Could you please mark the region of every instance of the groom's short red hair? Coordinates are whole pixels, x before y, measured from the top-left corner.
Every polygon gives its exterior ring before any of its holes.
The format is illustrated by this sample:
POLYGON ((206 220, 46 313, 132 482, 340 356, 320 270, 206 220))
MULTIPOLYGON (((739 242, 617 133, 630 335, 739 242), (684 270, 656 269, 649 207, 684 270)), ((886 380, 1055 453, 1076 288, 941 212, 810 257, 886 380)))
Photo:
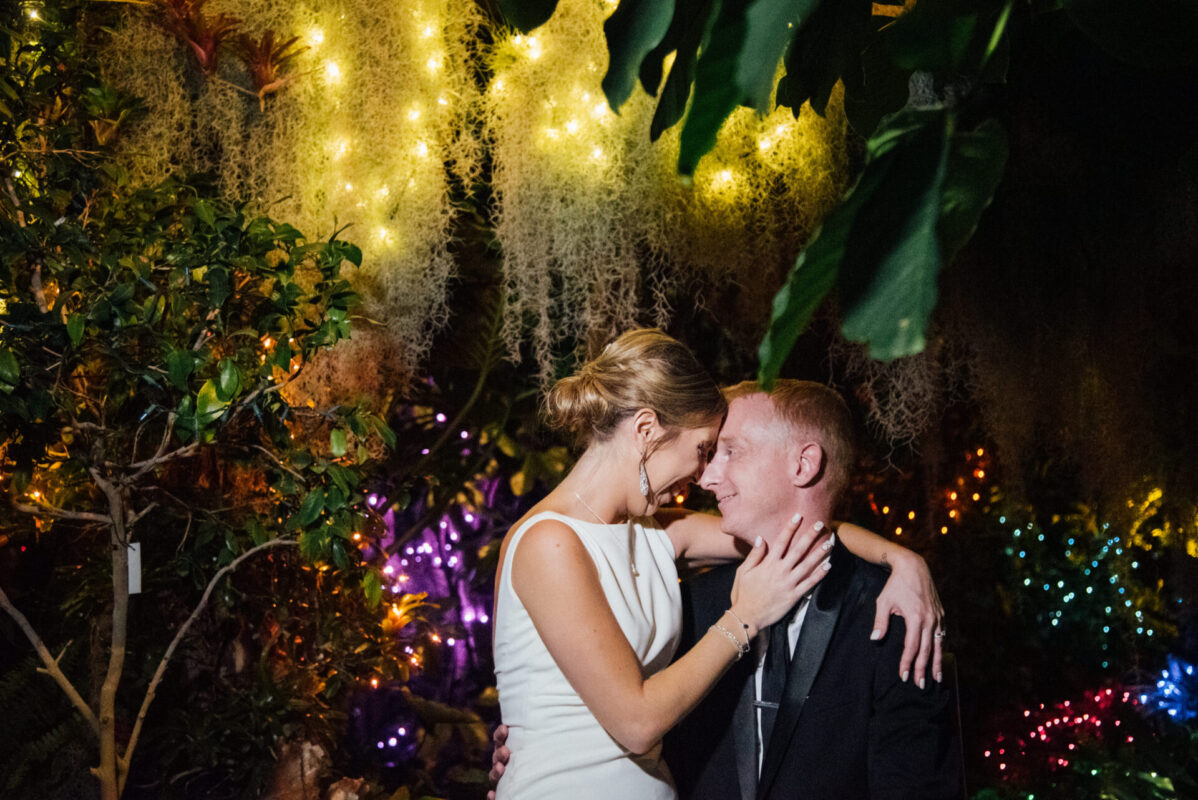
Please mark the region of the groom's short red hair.
POLYGON ((737 398, 758 394, 767 394, 779 418, 790 426, 798 437, 809 436, 819 443, 825 454, 825 479, 832 497, 838 499, 847 485, 855 460, 855 438, 851 415, 846 402, 838 392, 819 382, 793 379, 778 379, 767 393, 757 381, 745 381, 723 389, 724 395, 729 404, 737 398))

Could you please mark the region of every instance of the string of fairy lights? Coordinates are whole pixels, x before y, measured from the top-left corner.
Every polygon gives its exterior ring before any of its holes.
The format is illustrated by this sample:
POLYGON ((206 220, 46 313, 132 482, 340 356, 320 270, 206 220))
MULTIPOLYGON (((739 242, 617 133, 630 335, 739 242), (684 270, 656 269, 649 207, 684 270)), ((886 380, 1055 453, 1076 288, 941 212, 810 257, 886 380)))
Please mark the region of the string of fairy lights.
MULTIPOLYGON (((1142 500, 1128 502, 1136 513, 1127 533, 1113 532, 1111 523, 1084 518, 1054 519, 1049 527, 1038 523, 1033 512, 1003 510, 999 488, 987 479, 991 466, 986 448, 976 447, 964 453, 964 469, 936 494, 940 504, 931 510, 931 521, 925 524, 944 536, 967 521, 967 515, 983 515, 1009 533, 1010 541, 1004 552, 1013 560, 1024 588, 1044 591, 1039 614, 1052 629, 1067 623, 1071 608, 1084 620, 1098 598, 1103 600, 1100 611, 1107 619, 1100 632, 1106 637, 1135 635, 1152 638, 1161 633, 1157 620, 1168 619, 1167 601, 1157 592, 1145 592, 1138 574, 1161 554, 1151 535, 1145 536, 1141 530, 1159 509, 1163 494, 1160 489, 1151 489, 1142 500), (1045 563, 1053 564, 1052 576, 1046 580, 1045 563), (1070 529, 1061 534, 1062 524, 1070 529)), ((898 538, 914 533, 919 515, 915 509, 900 510, 870 494, 869 504, 887 532, 898 538)), ((1110 660, 1104 656, 1101 667, 1110 668, 1110 660)), ((1102 643, 1101 650, 1110 650, 1109 642, 1102 643)), ((1179 597, 1172 602, 1181 605, 1185 598, 1179 597)))
MULTIPOLYGON (((1042 523, 1030 509, 1011 509, 990 477, 990 457, 984 446, 967 450, 958 473, 936 492, 930 511, 902 507, 873 493, 867 498, 884 531, 899 540, 930 531, 935 538, 955 532, 976 534, 977 524, 998 525, 1017 582, 1034 612, 1038 626, 1050 632, 1079 631, 1100 633, 1096 656, 1102 669, 1123 672, 1129 666, 1113 660, 1112 650, 1118 643, 1135 652, 1137 639, 1149 643, 1171 632, 1170 616, 1186 599, 1164 597, 1155 578, 1163 546, 1184 530, 1172 531, 1158 516, 1164 493, 1156 487, 1128 503, 1131 519, 1121 530, 1084 509, 1072 517, 1055 517, 1042 523)), ((1167 667, 1151 687, 1108 685, 1077 699, 1031 706, 1015 716, 1014 729, 1001 733, 980 753, 1004 782, 1016 782, 1033 772, 1077 769, 1078 748, 1089 748, 1097 741, 1108 747, 1133 746, 1136 734, 1125 730, 1124 716, 1162 715, 1179 722, 1198 717, 1198 685, 1192 664, 1170 654, 1167 667)))

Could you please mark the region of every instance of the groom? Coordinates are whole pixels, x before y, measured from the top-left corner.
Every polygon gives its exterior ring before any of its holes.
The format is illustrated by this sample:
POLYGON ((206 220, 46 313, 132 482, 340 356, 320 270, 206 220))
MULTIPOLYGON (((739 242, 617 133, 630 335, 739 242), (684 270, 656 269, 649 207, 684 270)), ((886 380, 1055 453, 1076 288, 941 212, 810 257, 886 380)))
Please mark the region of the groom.
MULTIPOLYGON (((831 572, 790 615, 759 636, 752 654, 735 664, 694 711, 666 737, 664 753, 683 800, 852 800, 961 798, 964 794, 961 754, 951 693, 940 681, 900 680, 899 663, 905 631, 900 617, 880 641, 871 641, 876 601, 887 573, 857 558, 839 544, 833 549, 831 572)), ((779 531, 797 508, 805 519, 832 519, 853 464, 851 418, 842 397, 828 387, 807 381, 779 380, 768 394, 751 382, 727 389, 730 407, 713 457, 699 484, 717 496, 726 532, 750 542, 760 533, 779 531)), ((736 567, 730 564, 683 583, 683 639, 678 652, 685 652, 725 610, 736 567)))

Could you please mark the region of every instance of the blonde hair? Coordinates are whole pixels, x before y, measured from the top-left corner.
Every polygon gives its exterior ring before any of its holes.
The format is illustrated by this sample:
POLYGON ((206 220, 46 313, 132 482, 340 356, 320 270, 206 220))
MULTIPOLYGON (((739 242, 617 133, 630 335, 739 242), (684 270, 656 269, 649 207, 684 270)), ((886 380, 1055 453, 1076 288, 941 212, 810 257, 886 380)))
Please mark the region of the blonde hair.
POLYGON ((811 436, 820 444, 825 454, 824 479, 833 497, 838 498, 846 487, 855 461, 855 438, 851 415, 846 402, 838 392, 819 382, 791 379, 778 379, 768 393, 755 381, 746 381, 724 389, 724 396, 729 404, 737 398, 758 394, 766 394, 770 399, 775 412, 798 436, 811 436))
POLYGON ((694 427, 721 418, 726 411, 727 404, 718 386, 686 346, 658 329, 636 329, 623 334, 609 344, 598 356, 586 363, 572 376, 557 381, 544 398, 543 415, 552 428, 573 434, 577 444, 584 445, 609 438, 621 421, 643 407, 654 411, 670 438, 683 428, 694 427))

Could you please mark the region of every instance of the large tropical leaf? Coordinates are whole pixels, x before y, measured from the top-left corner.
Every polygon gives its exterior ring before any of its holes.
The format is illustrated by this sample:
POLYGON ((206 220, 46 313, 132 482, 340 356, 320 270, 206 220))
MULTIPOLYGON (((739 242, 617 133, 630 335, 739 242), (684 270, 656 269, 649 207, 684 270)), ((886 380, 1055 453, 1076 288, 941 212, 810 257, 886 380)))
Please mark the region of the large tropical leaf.
POLYGON ((789 352, 828 292, 835 286, 841 299, 844 336, 868 344, 871 357, 888 360, 922 351, 927 325, 935 304, 939 272, 971 236, 1002 175, 1006 157, 1005 132, 991 119, 969 132, 956 132, 956 116, 946 108, 907 108, 885 119, 869 142, 867 160, 862 176, 840 205, 830 213, 816 237, 800 255, 784 286, 776 297, 771 324, 759 350, 761 380, 768 384, 776 379, 789 352))
POLYGON ((871 196, 865 199, 844 252, 839 283, 843 306, 842 334, 850 340, 867 343, 871 358, 889 360, 924 350, 926 326, 935 304, 937 279, 942 261, 937 232, 942 188, 947 161, 948 113, 938 110, 900 112, 891 123, 893 137, 886 159, 891 162, 886 174, 871 196))
POLYGON ((972 132, 955 132, 951 139, 944 185, 942 189, 941 209, 938 231, 944 264, 948 265, 972 235, 984 210, 990 203, 1004 172, 1008 153, 1006 132, 995 119, 987 119, 972 132))
MULTIPOLYGON (((678 27, 683 31, 679 40, 674 62, 666 79, 650 128, 650 137, 653 142, 666 130, 683 118, 691 92, 691 85, 694 80, 699 48, 706 39, 709 30, 716 20, 720 4, 719 0, 701 0, 697 5, 698 12, 688 17, 684 24, 678 27)), ((666 55, 655 50, 647 56, 642 67, 642 81, 645 86, 651 85, 653 64, 660 68, 660 59, 666 55)), ((675 17, 681 17, 685 8, 683 2, 679 2, 675 17)), ((665 41, 670 41, 673 32, 668 32, 665 41)))
POLYGON ((830 213, 807 247, 799 255, 784 285, 775 298, 770 326, 759 348, 759 378, 768 388, 777 377, 798 336, 806 329, 815 312, 836 283, 843 255, 853 231, 858 213, 865 201, 873 195, 889 169, 889 162, 874 162, 863 173, 840 205, 830 213))
POLYGON ((712 149, 723 123, 740 102, 741 94, 734 80, 730 79, 735 73, 746 34, 747 24, 743 6, 730 0, 716 3, 718 11, 706 42, 703 46, 695 68, 694 95, 682 129, 678 167, 678 173, 691 176, 700 158, 712 149))
POLYGON ((795 35, 786 54, 786 73, 778 84, 777 102, 797 112, 804 102, 810 100, 813 110, 823 116, 832 91, 837 82, 858 63, 869 30, 871 3, 867 0, 836 0, 820 4, 801 26, 796 25, 795 35))
MULTIPOLYGON (((818 0, 758 0, 750 4, 745 14, 746 26, 744 42, 735 73, 736 82, 742 94, 742 100, 763 114, 768 112, 778 64, 796 32, 806 26, 820 8, 827 6, 839 6, 846 3, 818 0)), ((868 0, 865 0, 865 8, 869 8, 868 0)), ((855 0, 859 6, 863 0, 855 0)))
POLYGON ((642 62, 664 38, 674 16, 675 0, 623 0, 603 25, 609 52, 609 65, 602 82, 602 88, 612 109, 617 111, 633 91, 642 62))
POLYGON ((557 0, 497 0, 498 5, 506 21, 518 30, 526 33, 539 26, 548 20, 557 6, 557 0))

